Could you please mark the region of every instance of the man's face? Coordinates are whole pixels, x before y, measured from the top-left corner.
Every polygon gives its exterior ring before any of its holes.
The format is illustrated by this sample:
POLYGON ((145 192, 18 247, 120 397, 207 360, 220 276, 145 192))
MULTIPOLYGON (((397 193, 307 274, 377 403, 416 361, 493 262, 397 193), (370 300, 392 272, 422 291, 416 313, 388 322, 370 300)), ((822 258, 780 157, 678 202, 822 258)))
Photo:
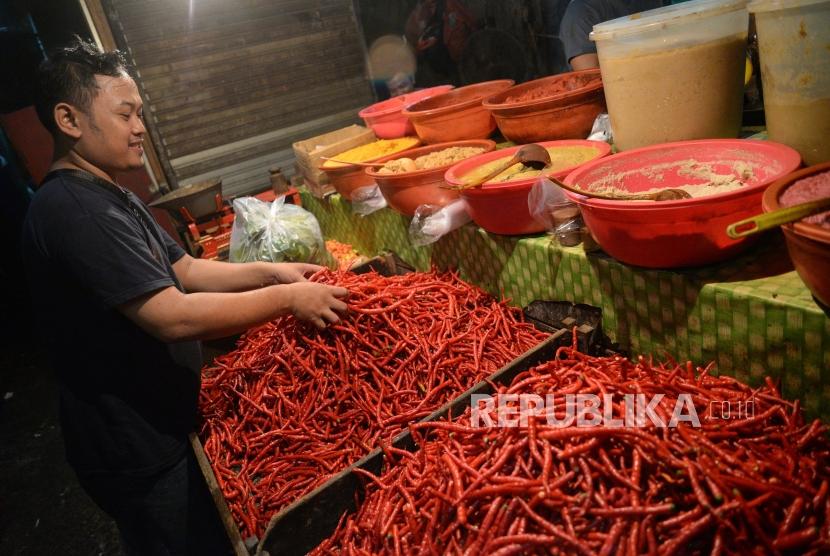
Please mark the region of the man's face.
POLYGON ((146 132, 142 119, 143 113, 143 105, 135 82, 128 75, 116 77, 96 75, 96 80, 99 88, 88 110, 80 114, 78 120, 81 135, 73 149, 82 157, 102 170, 123 171, 143 167, 143 139, 146 132))

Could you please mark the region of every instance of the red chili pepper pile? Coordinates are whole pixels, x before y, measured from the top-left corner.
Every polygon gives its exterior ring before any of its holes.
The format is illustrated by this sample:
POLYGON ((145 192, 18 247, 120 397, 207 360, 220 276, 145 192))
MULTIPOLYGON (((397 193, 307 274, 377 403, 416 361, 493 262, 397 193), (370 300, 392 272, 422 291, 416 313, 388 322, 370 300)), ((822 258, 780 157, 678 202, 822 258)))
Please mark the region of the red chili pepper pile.
POLYGON ((288 316, 247 332, 233 352, 218 358, 203 373, 200 407, 204 419, 201 437, 222 491, 244 536, 261 535, 271 516, 395 435, 409 423, 425 416, 547 337, 521 321, 521 313, 449 273, 415 273, 392 277, 324 271, 313 279, 349 288, 349 315, 323 333, 288 316))
MULTIPOLYGON (((550 426, 546 414, 528 417, 525 428, 472 427, 470 410, 457 422, 422 423, 410 426, 421 449, 414 454, 394 451, 401 460, 379 478, 369 475, 368 493, 357 514, 343 518, 335 534, 316 549, 315 554, 582 554, 586 555, 691 554, 827 554, 830 550, 830 499, 828 495, 830 445, 820 422, 804 424, 798 404, 783 400, 769 380, 764 388, 752 389, 732 378, 709 376, 708 370, 673 364, 654 365, 641 358, 637 364, 618 358, 593 358, 563 347, 555 360, 518 375, 509 388, 502 387, 500 393, 564 394, 569 393, 666 395, 653 410, 668 423, 679 394, 690 393, 701 427, 682 422, 678 428, 659 427, 630 428, 550 426), (726 421, 722 401, 731 401, 733 409, 752 399, 755 413, 726 421)), ((565 397, 544 409, 565 418, 565 397)), ((613 416, 623 417, 622 397, 613 403, 613 416)))

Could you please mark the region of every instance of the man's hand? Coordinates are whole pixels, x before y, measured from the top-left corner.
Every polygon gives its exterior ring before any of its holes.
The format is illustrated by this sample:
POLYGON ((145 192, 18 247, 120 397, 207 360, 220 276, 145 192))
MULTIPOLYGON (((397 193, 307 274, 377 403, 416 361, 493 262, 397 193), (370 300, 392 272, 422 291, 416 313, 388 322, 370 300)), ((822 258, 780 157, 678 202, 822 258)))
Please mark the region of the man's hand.
POLYGON ((347 304, 339 299, 347 296, 349 291, 344 288, 311 282, 298 282, 284 286, 291 289, 289 302, 292 312, 296 318, 311 322, 320 329, 324 329, 327 325, 338 323, 340 319, 336 312, 343 313, 347 312, 347 304))
POLYGON ((266 271, 266 284, 289 284, 307 281, 307 275, 312 274, 324 268, 318 265, 303 263, 262 263, 267 265, 266 271))

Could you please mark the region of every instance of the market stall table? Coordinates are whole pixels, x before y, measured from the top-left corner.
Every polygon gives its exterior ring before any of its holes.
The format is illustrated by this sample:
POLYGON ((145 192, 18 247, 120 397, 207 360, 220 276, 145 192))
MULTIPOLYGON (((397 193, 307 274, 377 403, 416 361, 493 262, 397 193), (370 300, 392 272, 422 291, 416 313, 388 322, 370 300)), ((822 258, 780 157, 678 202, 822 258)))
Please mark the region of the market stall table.
POLYGON ((428 247, 415 247, 408 239, 409 218, 386 208, 364 217, 354 213, 349 203, 336 194, 321 200, 303 191, 303 206, 317 216, 325 237, 349 243, 366 256, 391 250, 419 270, 427 270, 433 264, 442 269, 458 267, 462 278, 493 293, 511 298, 516 305, 523 306, 535 299, 558 299, 593 305, 603 310, 603 326, 611 338, 629 351, 703 363, 715 360, 718 370, 753 384, 760 384, 766 374, 781 379, 786 397, 800 397, 809 416, 830 417, 830 321, 792 269, 779 233, 763 236, 758 245, 740 257, 726 263, 686 270, 652 270, 627 266, 602 253, 585 253, 582 247, 561 247, 545 235, 512 237, 489 234, 470 223, 428 247))

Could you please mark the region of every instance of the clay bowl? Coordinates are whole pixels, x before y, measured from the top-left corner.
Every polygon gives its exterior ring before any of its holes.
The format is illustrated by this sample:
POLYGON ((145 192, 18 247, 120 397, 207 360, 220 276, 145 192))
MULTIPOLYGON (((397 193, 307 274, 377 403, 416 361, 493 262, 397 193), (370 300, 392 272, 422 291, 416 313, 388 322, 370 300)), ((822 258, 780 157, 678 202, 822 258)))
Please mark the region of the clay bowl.
POLYGON ((508 88, 514 84, 513 80, 506 79, 483 82, 458 88, 448 92, 434 96, 408 106, 403 112, 411 121, 417 134, 424 143, 428 144, 473 139, 487 139, 496 128, 496 123, 490 112, 481 105, 485 98, 508 88))
MULTIPOLYGON (((458 192, 445 188, 444 174, 454 163, 439 167, 396 174, 384 174, 371 169, 366 169, 366 174, 377 183, 382 194, 391 208, 404 215, 413 216, 419 205, 427 204, 442 207, 459 198, 458 192)), ((404 154, 387 155, 382 161, 394 160, 405 156, 412 159, 452 147, 481 147, 487 152, 495 150, 495 142, 490 140, 468 140, 434 144, 408 151, 404 154)))
POLYGON ((605 110, 605 101, 602 81, 599 68, 555 75, 524 83, 491 96, 484 100, 483 107, 491 112, 502 135, 514 143, 521 144, 560 139, 583 139, 588 136, 597 115, 605 110))
MULTIPOLYGON (((329 179, 330 183, 337 192, 345 199, 351 201, 352 195, 356 189, 373 185, 374 183, 371 177, 367 176, 365 172, 365 167, 354 164, 347 164, 335 166, 327 166, 323 164, 318 168, 325 172, 329 179)), ((374 162, 382 160, 388 157, 401 157, 407 152, 422 144, 418 141, 405 149, 382 157, 377 157, 363 162, 374 162)))
MULTIPOLYGON (((830 229, 803 221, 781 226, 790 257, 799 276, 815 297, 826 307, 830 307, 830 229)), ((765 190, 762 199, 763 212, 769 212, 783 208, 780 202, 781 196, 799 180, 830 171, 830 161, 794 172, 775 182, 765 190)))

